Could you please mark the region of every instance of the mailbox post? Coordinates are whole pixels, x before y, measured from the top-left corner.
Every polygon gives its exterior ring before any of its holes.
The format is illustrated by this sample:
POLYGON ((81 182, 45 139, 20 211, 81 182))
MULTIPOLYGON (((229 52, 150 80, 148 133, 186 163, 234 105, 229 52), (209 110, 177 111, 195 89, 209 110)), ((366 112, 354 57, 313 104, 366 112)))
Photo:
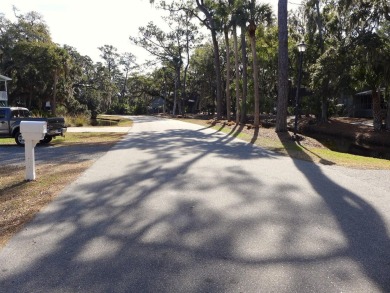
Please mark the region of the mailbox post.
POLYGON ((26 171, 26 175, 25 179, 28 181, 35 180, 36 175, 35 174, 35 153, 34 149, 37 143, 44 138, 47 131, 47 122, 43 121, 21 121, 20 126, 20 131, 25 142, 25 157, 26 171))

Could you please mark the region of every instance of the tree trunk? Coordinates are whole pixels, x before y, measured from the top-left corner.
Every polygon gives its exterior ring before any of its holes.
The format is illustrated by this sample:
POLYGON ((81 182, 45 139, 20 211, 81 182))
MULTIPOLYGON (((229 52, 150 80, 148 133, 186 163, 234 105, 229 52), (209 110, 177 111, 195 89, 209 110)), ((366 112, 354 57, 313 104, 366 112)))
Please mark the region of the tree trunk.
POLYGON ((128 74, 129 70, 126 70, 125 77, 122 88, 121 95, 121 102, 123 102, 125 95, 126 87, 128 76, 128 74))
MULTIPOLYGON (((323 34, 323 26, 319 4, 320 0, 316 0, 315 2, 316 12, 317 13, 316 22, 318 30, 319 39, 321 55, 325 53, 323 34)), ((328 97, 324 94, 329 91, 325 90, 324 89, 323 93, 325 96, 322 97, 321 102, 321 117, 320 122, 324 123, 328 121, 328 111, 327 98, 328 97)))
POLYGON ((376 90, 378 89, 373 89, 372 92, 372 100, 373 120, 374 131, 379 131, 381 130, 382 122, 381 112, 380 97, 380 93, 376 90))
POLYGON ((176 72, 174 88, 174 100, 172 114, 174 116, 176 115, 177 101, 178 84, 178 79, 177 72, 176 72))
MULTIPOLYGON (((190 42, 188 33, 186 33, 186 44, 185 48, 186 54, 186 64, 184 68, 183 82, 182 91, 182 100, 184 100, 186 96, 187 92, 187 76, 190 59, 190 42)), ((188 20, 187 18, 186 23, 188 20)))
MULTIPOLYGON (((183 82, 182 89, 182 99, 183 103, 186 97, 187 87, 187 75, 189 64, 189 50, 187 50, 187 62, 184 68, 183 82)), ((183 104, 183 111, 185 112, 185 107, 183 104)))
POLYGON ((243 87, 242 94, 241 117, 241 123, 244 124, 246 123, 246 110, 247 90, 247 66, 246 45, 246 40, 245 38, 246 26, 244 22, 241 26, 241 43, 242 63, 242 67, 243 65, 242 72, 243 87))
POLYGON ((56 116, 56 99, 57 91, 58 77, 58 73, 57 69, 54 73, 54 77, 53 92, 52 102, 51 107, 52 115, 56 116))
POLYGON ((238 49, 237 30, 236 25, 234 25, 233 28, 234 49, 235 63, 235 77, 236 97, 236 121, 237 125, 239 123, 240 115, 240 93, 239 74, 239 58, 238 49))
POLYGON ((228 34, 229 32, 228 27, 225 27, 224 32, 225 36, 226 50, 226 57, 227 61, 226 66, 226 112, 227 110, 226 117, 229 122, 231 119, 231 106, 230 87, 231 78, 230 75, 231 70, 230 59, 230 53, 229 38, 228 34))
POLYGON ((178 114, 182 115, 183 113, 183 105, 182 92, 181 73, 181 62, 178 62, 176 65, 176 74, 177 80, 176 78, 177 83, 176 88, 176 94, 177 100, 176 102, 178 110, 178 114))
POLYGON ((196 0, 197 6, 201 12, 205 15, 208 22, 208 28, 211 32, 214 51, 214 63, 216 79, 216 92, 217 98, 216 96, 217 104, 217 119, 221 119, 222 109, 222 104, 221 81, 221 75, 219 53, 219 47, 217 38, 217 34, 215 22, 213 16, 207 8, 202 2, 204 1, 196 0))
POLYGON ((31 108, 33 96, 33 88, 31 85, 30 89, 29 94, 28 106, 27 106, 30 110, 31 108))
POLYGON ((277 105, 276 126, 276 132, 287 132, 287 114, 288 92, 288 39, 287 16, 287 0, 279 0, 278 5, 278 41, 279 45, 278 50, 278 97, 277 105))
POLYGON ((256 48, 255 34, 256 32, 256 26, 253 20, 251 20, 248 29, 250 38, 252 54, 253 62, 253 70, 254 102, 254 128, 258 128, 260 124, 260 100, 259 91, 258 70, 258 66, 256 48))
MULTIPOLYGON (((389 130, 390 130, 390 95, 388 95, 387 99, 387 109, 386 124, 386 129, 389 130)), ((388 90, 387 93, 388 94, 388 90)))
MULTIPOLYGON (((321 123, 326 123, 328 120, 328 112, 327 101, 327 97, 325 96, 323 96, 321 100, 321 123)), ((325 93, 328 91, 323 91, 323 93, 325 93)))
POLYGON ((222 113, 222 103, 221 82, 221 72, 220 68, 221 68, 220 64, 219 51, 219 47, 216 35, 216 31, 214 29, 212 32, 213 45, 214 49, 214 60, 216 79, 216 92, 217 98, 216 96, 217 104, 217 119, 221 119, 222 113))

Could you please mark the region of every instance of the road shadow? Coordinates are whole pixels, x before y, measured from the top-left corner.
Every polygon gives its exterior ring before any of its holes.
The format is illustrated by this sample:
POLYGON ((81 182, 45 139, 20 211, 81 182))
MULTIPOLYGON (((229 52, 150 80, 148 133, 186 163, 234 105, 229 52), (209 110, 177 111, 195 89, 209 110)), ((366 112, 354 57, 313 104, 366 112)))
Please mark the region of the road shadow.
MULTIPOLYGON (((325 159, 309 149, 302 144, 301 143, 300 141, 297 141, 297 145, 299 145, 303 150, 304 148, 305 152, 310 153, 319 159, 319 163, 323 165, 335 165, 335 163, 331 161, 325 159)), ((311 158, 307 155, 306 154, 306 159, 307 159, 311 158)))
MULTIPOLYGON (((56 144, 46 144, 42 145, 38 144, 34 149, 36 164, 46 163, 57 163, 80 162, 98 158, 104 154, 116 144, 112 142, 104 142, 102 143, 86 143, 62 145, 56 144)), ((18 147, 20 146, 0 146, 1 157, 0 158, 0 166, 11 165, 21 165, 25 164, 25 152, 24 147, 18 147)))
POLYGON ((259 127, 256 127, 254 131, 254 132, 253 136, 250 142, 252 144, 254 144, 256 141, 259 135, 259 127))
POLYGON ((239 141, 230 141, 230 137, 222 133, 214 134, 196 129, 169 129, 164 131, 143 131, 131 133, 121 141, 101 160, 97 161, 84 178, 71 186, 10 243, 15 250, 4 249, 0 253, 0 287, 6 292, 314 292, 331 292, 346 291, 359 282, 360 271, 348 262, 362 262, 363 270, 380 289, 387 288, 383 277, 388 271, 373 267, 380 255, 388 258, 385 250, 371 251, 376 244, 388 245, 383 222, 371 207, 352 193, 333 183, 313 164, 299 161, 292 163, 289 159, 239 141), (326 203, 307 192, 297 180, 307 178, 326 203), (365 221, 362 232, 373 229, 368 236, 378 238, 372 241, 367 238, 363 244, 356 244, 365 236, 354 234, 360 225, 365 221), (294 179, 276 175, 295 165, 294 179), (15 257, 13 251, 18 251, 20 263, 9 263, 15 257), (326 187, 314 186, 321 180, 330 185, 326 187), (365 259, 366 252, 372 253, 375 260, 365 259), (341 225, 341 235, 332 232, 341 225), (331 195, 342 192, 341 199, 331 195), (363 245, 369 245, 367 252, 363 245), (344 217, 344 212, 352 214, 344 217))
MULTIPOLYGON (((360 266, 368 278, 379 287, 381 292, 390 292, 390 240, 387 227, 385 222, 381 216, 370 203, 349 190, 341 186, 327 176, 318 164, 304 162, 299 160, 293 160, 297 170, 305 176, 313 188, 321 197, 327 205, 334 216, 348 244, 348 246, 343 253, 344 257, 350 259, 360 266)), ((327 161, 322 163, 329 166, 333 163, 327 161)), ((304 160, 311 161, 310 157, 307 154, 304 160)), ((287 151, 291 148, 286 147, 287 151)), ((281 138, 281 142, 285 141, 281 138)))

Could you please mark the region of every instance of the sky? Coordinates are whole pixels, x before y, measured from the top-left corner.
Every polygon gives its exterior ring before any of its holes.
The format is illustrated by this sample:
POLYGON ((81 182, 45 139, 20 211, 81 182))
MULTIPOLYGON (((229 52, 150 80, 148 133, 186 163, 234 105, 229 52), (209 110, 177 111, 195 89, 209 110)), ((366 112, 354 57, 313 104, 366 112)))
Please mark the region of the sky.
MULTIPOLYGON (((91 57, 94 62, 101 61, 99 47, 106 45, 111 45, 117 48, 120 54, 127 52, 133 53, 137 58, 138 63, 141 63, 148 59, 151 59, 145 50, 130 43, 129 36, 137 36, 139 26, 146 26, 149 21, 153 21, 156 24, 165 25, 161 18, 164 12, 157 9, 149 3, 149 0, 115 0, 103 1, 69 0, 1 0, 1 4, 0 13, 3 13, 7 19, 14 21, 14 15, 12 7, 15 6, 19 11, 19 13, 24 14, 30 11, 35 11, 42 15, 50 30, 52 40, 60 45, 69 45, 76 48, 79 53, 91 57)), ((275 14, 277 11, 277 4, 278 0, 266 0, 261 3, 270 3, 274 8, 275 14)))

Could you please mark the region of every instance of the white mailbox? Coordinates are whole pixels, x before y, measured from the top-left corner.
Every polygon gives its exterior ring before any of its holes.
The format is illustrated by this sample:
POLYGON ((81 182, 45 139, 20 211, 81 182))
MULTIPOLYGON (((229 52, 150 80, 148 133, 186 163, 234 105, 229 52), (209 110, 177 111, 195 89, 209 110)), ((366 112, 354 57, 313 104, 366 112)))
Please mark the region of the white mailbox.
POLYGON ((22 134, 24 140, 42 140, 47 132, 47 122, 45 121, 21 121, 20 124, 20 131, 22 134))
POLYGON ((25 146, 25 152, 26 174, 26 180, 30 181, 31 180, 35 180, 36 175, 35 172, 35 154, 34 150, 35 146, 40 140, 44 139, 45 135, 47 132, 47 122, 43 121, 21 121, 20 126, 20 131, 24 140, 25 146))

